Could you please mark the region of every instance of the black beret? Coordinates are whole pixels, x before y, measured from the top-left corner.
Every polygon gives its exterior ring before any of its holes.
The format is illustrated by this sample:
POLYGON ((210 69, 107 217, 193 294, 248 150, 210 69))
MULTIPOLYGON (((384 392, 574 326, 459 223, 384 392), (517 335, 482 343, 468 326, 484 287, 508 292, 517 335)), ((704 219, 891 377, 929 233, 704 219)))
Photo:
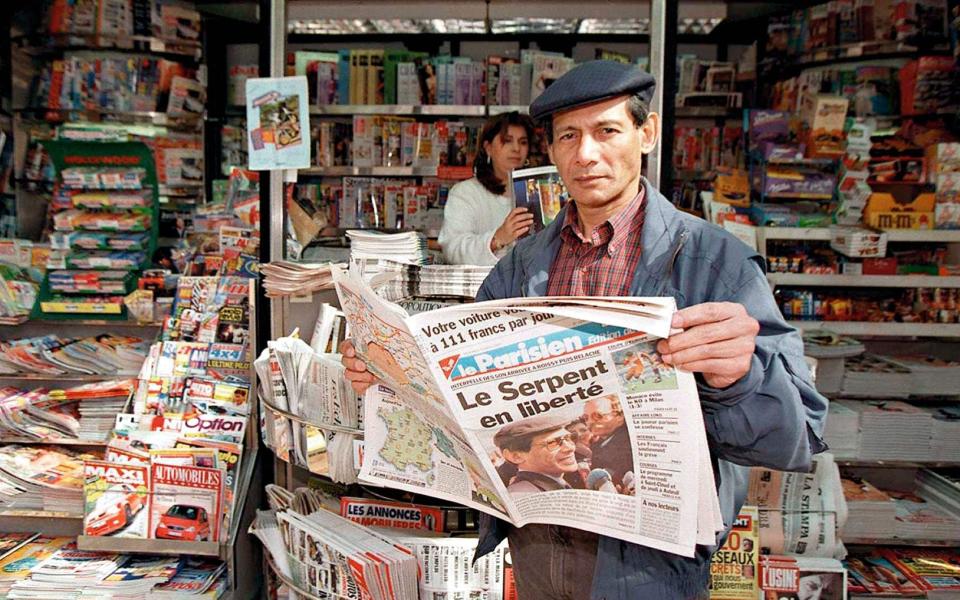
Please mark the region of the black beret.
POLYGON ((552 83, 531 103, 529 113, 535 119, 540 119, 554 113, 618 96, 638 94, 649 104, 655 89, 656 82, 653 76, 636 66, 608 60, 596 60, 579 64, 552 83))
POLYGON ((527 437, 564 428, 574 420, 568 416, 546 413, 515 422, 510 423, 501 428, 494 437, 494 442, 497 446, 502 448, 506 440, 527 437))

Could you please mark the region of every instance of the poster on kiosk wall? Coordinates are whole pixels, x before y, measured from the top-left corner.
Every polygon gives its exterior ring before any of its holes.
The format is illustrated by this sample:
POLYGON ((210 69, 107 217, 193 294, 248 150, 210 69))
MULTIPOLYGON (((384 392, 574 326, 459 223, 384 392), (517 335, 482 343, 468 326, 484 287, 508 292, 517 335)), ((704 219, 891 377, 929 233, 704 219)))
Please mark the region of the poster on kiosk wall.
POLYGON ((246 105, 247 113, 249 170, 270 170, 308 168, 310 164, 310 136, 307 80, 305 76, 274 78, 255 78, 246 80, 246 105))

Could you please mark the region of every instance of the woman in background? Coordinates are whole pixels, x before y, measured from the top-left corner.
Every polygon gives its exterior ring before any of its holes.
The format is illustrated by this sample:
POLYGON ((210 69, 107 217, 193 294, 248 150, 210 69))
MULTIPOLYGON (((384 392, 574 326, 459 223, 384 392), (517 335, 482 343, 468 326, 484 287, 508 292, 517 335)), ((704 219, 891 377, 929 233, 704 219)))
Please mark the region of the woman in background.
POLYGON ((506 192, 510 172, 525 165, 533 141, 534 125, 528 116, 510 112, 493 117, 486 122, 481 132, 478 151, 474 164, 475 177, 459 183, 450 190, 444 212, 444 219, 438 241, 449 264, 494 265, 509 249, 515 240, 526 233, 532 224, 533 216, 526 208, 514 208, 512 199, 506 192))

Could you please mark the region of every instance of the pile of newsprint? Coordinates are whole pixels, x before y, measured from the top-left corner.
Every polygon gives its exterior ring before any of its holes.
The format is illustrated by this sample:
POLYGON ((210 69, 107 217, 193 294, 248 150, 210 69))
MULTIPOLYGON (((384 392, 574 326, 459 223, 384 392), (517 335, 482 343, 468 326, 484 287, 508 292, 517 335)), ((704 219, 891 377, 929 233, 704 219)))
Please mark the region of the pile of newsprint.
POLYGON ((372 387, 364 399, 365 448, 359 480, 463 504, 515 524, 549 523, 581 528, 683 556, 693 556, 696 544, 712 544, 723 526, 694 376, 662 363, 656 350, 656 341, 669 335, 675 306, 672 298, 600 298, 566 297, 515 298, 452 306, 411 316, 400 307, 381 298, 358 277, 335 268, 332 274, 357 352, 383 384, 372 387), (589 444, 592 435, 599 435, 602 443, 589 444), (591 451, 590 465, 582 456, 591 451))

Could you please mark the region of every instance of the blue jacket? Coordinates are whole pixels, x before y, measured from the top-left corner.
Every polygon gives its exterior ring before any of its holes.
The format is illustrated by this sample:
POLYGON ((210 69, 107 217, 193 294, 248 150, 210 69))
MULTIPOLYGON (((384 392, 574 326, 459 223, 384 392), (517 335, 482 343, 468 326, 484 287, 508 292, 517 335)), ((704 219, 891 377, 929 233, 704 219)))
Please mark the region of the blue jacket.
MULTIPOLYGON (((821 437, 828 402, 811 384, 799 334, 783 320, 764 275, 762 259, 747 246, 717 226, 679 211, 644 179, 646 196, 641 255, 633 282, 632 296, 674 296, 679 308, 706 302, 723 301, 740 303, 761 325, 749 374, 727 389, 717 390, 697 380, 724 521, 729 529, 746 496, 749 466, 757 465, 791 471, 809 471, 813 455, 826 449, 821 437)), ((628 598, 690 598, 706 588, 713 547, 698 546, 695 558, 688 558, 601 536, 594 578, 592 599, 601 600, 628 598)), ((549 268, 560 246, 560 228, 565 218, 562 212, 551 225, 537 235, 522 239, 508 255, 499 261, 478 292, 477 300, 546 295, 549 268)), ((482 514, 477 557, 491 551, 510 532, 510 524, 482 514)), ((726 534, 718 536, 718 545, 726 534)))

